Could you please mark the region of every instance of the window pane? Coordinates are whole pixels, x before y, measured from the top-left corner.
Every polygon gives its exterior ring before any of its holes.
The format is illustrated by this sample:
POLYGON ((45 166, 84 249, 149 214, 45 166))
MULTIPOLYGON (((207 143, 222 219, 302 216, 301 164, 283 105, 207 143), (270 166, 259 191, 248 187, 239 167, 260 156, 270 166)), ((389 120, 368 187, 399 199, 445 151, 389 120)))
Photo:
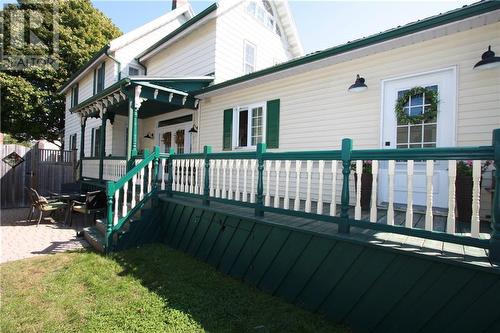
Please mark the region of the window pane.
POLYGON ((422 144, 410 144, 409 147, 412 148, 422 148, 422 144))
POLYGON ((133 75, 139 75, 139 71, 138 69, 133 67, 129 67, 129 75, 135 76, 133 75))
POLYGON ((248 44, 246 44, 245 49, 246 47, 245 55, 245 59, 247 63, 253 64, 255 60, 255 50, 253 46, 248 44))
POLYGON ((262 135, 263 119, 262 114, 263 116, 263 111, 262 107, 260 107, 252 109, 252 145, 256 145, 258 143, 262 143, 262 135))
POLYGON ((408 143, 408 127, 404 126, 406 127, 398 127, 397 130, 397 142, 398 144, 403 143, 408 143))
POLYGON ((417 125, 413 126, 410 126, 410 143, 421 143, 422 141, 422 125, 417 125))
MULTIPOLYGON (((433 123, 437 122, 437 117, 435 116, 427 120, 425 120, 425 123, 433 123)), ((427 106, 425 107, 426 111, 429 109, 429 106, 427 106)))
POLYGON ((243 147, 247 146, 248 138, 248 110, 243 110, 239 112, 239 123, 238 127, 239 131, 238 146, 243 147))
POLYGON ((408 148, 408 145, 406 144, 398 144, 397 147, 399 149, 404 149, 408 148))
POLYGON ((423 113, 423 107, 411 107, 410 110, 410 116, 422 115, 421 114, 423 113))
POLYGON ((410 99, 410 104, 411 106, 415 106, 422 105, 423 101, 423 94, 415 94, 417 95, 412 95, 410 99))
POLYGON ((434 124, 432 125, 425 125, 424 128, 424 142, 436 142, 436 125, 434 124))
POLYGON ((436 144, 434 143, 430 144, 424 144, 423 146, 426 148, 432 148, 436 147, 436 144))

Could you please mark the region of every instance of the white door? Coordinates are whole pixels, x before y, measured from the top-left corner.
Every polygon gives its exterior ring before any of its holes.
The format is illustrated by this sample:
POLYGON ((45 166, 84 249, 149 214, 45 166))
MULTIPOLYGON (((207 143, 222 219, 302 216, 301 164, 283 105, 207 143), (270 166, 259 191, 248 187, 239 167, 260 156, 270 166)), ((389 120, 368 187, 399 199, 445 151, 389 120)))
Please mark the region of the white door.
POLYGON ((174 148, 175 153, 178 154, 191 153, 191 134, 189 131, 192 127, 192 122, 188 122, 168 126, 158 127, 156 131, 156 143, 160 148, 161 153, 169 153, 170 148, 174 148))
MULTIPOLYGON (((400 149, 434 147, 451 147, 455 145, 456 84, 455 67, 443 70, 396 79, 387 80, 383 82, 382 89, 383 99, 381 144, 384 149, 400 149), (410 89, 418 86, 432 89, 437 91, 439 100, 437 118, 418 124, 398 124, 395 115, 396 99, 410 89)), ((433 190, 433 207, 447 208, 448 202, 448 190, 447 161, 436 161, 434 165, 433 190)), ((415 160, 413 182, 413 204, 425 206, 426 202, 426 171, 425 162, 415 160)), ((407 162, 396 162, 396 166, 394 182, 394 203, 406 204, 407 196, 407 178, 406 174, 407 162)), ((387 161, 380 164, 380 178, 379 197, 381 202, 388 202, 388 194, 387 161)), ((429 102, 423 95, 416 95, 411 97, 406 109, 413 114, 421 113, 429 102)))

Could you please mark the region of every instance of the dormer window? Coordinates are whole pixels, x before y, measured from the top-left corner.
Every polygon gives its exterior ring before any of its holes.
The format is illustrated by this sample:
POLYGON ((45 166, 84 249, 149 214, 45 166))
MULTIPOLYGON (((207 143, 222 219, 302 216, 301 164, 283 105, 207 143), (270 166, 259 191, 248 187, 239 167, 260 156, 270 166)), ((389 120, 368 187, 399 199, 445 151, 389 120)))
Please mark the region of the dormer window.
POLYGON ((281 32, 278 26, 272 6, 270 2, 266 0, 253 0, 248 2, 246 9, 247 13, 254 17, 266 27, 275 33, 281 36, 281 32))

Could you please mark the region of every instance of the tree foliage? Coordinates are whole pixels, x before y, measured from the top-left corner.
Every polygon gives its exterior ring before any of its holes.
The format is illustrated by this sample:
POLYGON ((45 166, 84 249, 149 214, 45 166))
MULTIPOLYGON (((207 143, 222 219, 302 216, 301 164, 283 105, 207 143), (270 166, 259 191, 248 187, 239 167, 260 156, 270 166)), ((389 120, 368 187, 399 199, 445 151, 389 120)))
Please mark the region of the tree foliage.
POLYGON ((55 61, 56 66, 41 63, 21 69, 4 60, 0 74, 1 98, 1 130, 20 140, 45 139, 52 141, 58 139, 64 126, 64 96, 58 95, 57 91, 69 78, 75 72, 108 42, 121 34, 118 28, 101 12, 92 6, 90 0, 57 0, 40 2, 40 0, 19 0, 17 4, 6 5, 2 13, 3 22, 3 55, 29 55, 48 56, 55 61), (17 30, 24 31, 25 41, 21 46, 11 34, 17 30))

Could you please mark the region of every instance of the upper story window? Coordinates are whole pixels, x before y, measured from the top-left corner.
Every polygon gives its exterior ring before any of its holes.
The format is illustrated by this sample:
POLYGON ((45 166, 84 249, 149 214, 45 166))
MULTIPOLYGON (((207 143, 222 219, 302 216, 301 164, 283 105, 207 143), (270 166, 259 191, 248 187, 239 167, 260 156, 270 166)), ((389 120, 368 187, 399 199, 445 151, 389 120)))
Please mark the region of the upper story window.
POLYGON ((248 74, 254 72, 255 70, 256 64, 255 66, 256 60, 256 49, 255 45, 252 44, 247 41, 244 41, 244 74, 248 74))
POLYGON ((131 66, 129 66, 128 71, 128 75, 131 76, 135 76, 139 75, 139 69, 135 67, 131 66))
POLYGON ((71 89, 71 100, 70 107, 72 108, 78 105, 78 91, 79 87, 77 82, 71 89))
POLYGON ((272 31, 281 36, 281 32, 277 23, 274 12, 272 6, 268 0, 252 0, 248 2, 246 9, 247 13, 254 17, 265 26, 272 31))
POLYGON ((94 93, 98 93, 104 90, 105 82, 105 61, 98 66, 94 72, 94 93))

